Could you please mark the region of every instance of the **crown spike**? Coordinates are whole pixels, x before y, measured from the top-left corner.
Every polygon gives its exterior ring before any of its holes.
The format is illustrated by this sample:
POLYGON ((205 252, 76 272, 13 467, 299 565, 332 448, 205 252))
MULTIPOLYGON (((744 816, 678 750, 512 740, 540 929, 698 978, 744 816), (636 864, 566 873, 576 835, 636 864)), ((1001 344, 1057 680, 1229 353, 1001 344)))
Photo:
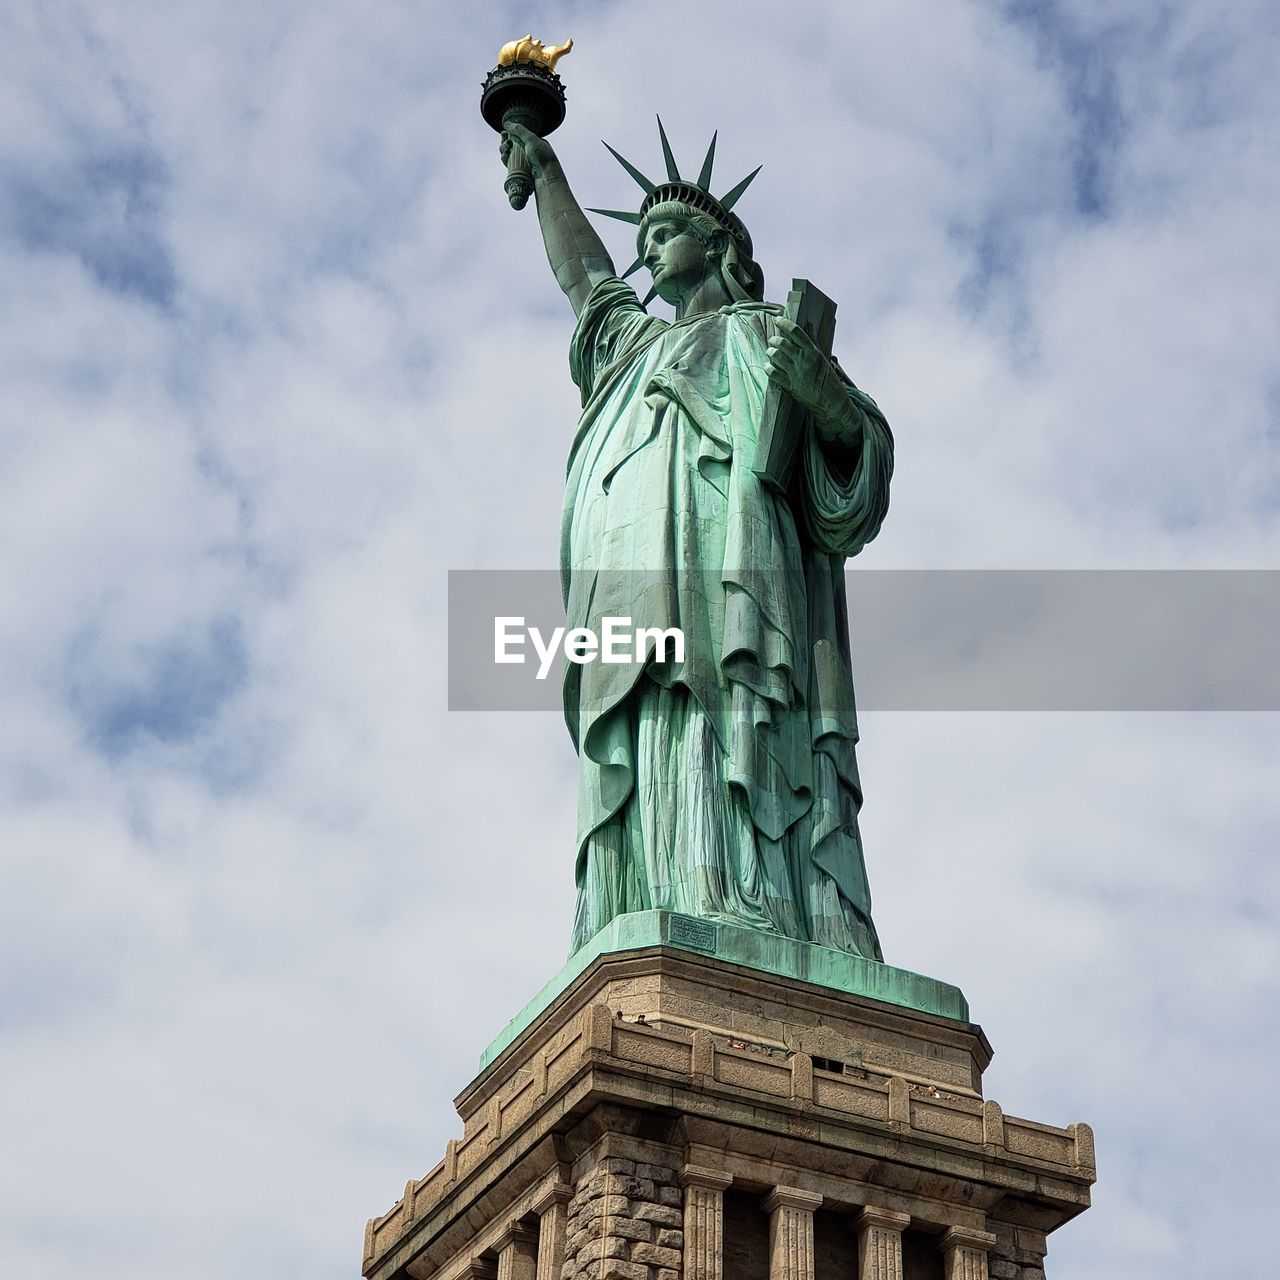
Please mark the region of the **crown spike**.
POLYGON ((682 180, 660 117, 658 115, 657 120, 658 127, 668 180, 672 182, 678 182, 682 180))
POLYGON ((697 185, 709 192, 717 138, 719 133, 717 129, 713 134, 697 180, 697 185))
POLYGON ((641 221, 641 215, 637 212, 632 212, 593 208, 588 208, 588 212, 599 214, 635 225, 639 225, 641 221))
POLYGON ((763 166, 761 164, 720 199, 720 203, 725 210, 730 210, 750 184, 763 166))
POLYGON ((607 149, 640 186, 647 196, 655 190, 656 184, 646 177, 634 166, 606 142, 603 142, 607 149))
POLYGON ((625 271, 621 273, 620 278, 625 280, 638 271, 644 264, 644 260, 643 256, 639 256, 625 271))
POLYGON ((643 308, 647 309, 648 305, 657 297, 657 289, 655 285, 649 291, 645 298, 643 299, 641 304, 643 308))

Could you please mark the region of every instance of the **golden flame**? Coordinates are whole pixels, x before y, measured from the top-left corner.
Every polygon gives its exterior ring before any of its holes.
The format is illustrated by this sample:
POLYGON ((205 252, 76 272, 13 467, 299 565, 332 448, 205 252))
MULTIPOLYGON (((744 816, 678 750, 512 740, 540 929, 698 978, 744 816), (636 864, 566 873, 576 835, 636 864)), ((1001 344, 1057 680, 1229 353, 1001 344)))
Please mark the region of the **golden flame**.
POLYGON ((501 49, 498 58, 498 66, 508 66, 520 63, 536 65, 554 71, 557 60, 569 52, 574 47, 572 38, 562 45, 544 46, 542 42, 529 35, 507 43, 501 49))

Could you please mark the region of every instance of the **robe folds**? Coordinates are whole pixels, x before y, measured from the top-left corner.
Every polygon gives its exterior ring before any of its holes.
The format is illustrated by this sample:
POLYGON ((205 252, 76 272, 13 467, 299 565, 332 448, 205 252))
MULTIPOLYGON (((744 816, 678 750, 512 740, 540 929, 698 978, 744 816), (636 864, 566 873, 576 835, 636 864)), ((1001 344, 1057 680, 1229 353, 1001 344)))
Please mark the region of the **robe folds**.
POLYGON ((807 431, 789 500, 770 490, 751 470, 767 384, 766 345, 782 309, 767 303, 738 303, 674 323, 646 314, 630 286, 612 277, 596 285, 582 311, 571 342, 570 365, 584 405, 569 457, 561 543, 561 570, 568 626, 601 631, 608 616, 648 628, 679 628, 684 634, 683 662, 651 651, 648 663, 565 663, 564 710, 580 763, 575 951, 618 913, 661 908, 752 927, 880 959, 857 819, 861 795, 855 753, 858 732, 849 654, 843 564, 877 534, 887 508, 894 446, 888 424, 870 397, 849 384, 846 392, 864 427, 860 457, 840 463, 807 431))

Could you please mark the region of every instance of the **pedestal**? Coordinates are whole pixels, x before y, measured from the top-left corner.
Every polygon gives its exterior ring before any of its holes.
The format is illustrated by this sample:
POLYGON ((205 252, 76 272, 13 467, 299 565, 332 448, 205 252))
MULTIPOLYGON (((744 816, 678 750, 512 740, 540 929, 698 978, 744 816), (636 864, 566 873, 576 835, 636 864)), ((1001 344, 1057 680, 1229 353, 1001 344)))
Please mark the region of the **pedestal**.
POLYGON ((590 956, 556 991, 545 991, 490 1050, 480 1074, 455 1102, 464 1127, 437 1165, 366 1229, 363 1274, 371 1280, 453 1280, 481 1274, 563 1280, 1042 1280, 1046 1235, 1087 1207, 1095 1173, 1091 1130, 1080 1123, 1064 1129, 1007 1116, 981 1092, 991 1050, 980 1028, 961 1018, 752 967, 668 942, 590 956))

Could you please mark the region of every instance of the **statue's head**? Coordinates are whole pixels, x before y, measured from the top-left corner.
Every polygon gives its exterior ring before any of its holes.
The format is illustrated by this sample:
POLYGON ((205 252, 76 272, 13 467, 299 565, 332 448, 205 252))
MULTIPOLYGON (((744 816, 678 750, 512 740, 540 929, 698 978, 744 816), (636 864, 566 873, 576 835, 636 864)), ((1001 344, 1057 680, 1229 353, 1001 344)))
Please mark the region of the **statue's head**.
POLYGON ((715 276, 722 282, 727 295, 732 301, 763 300, 763 273, 751 255, 751 241, 744 225, 735 217, 736 228, 707 210, 676 198, 656 202, 647 208, 638 226, 637 243, 638 255, 653 275, 654 291, 666 301, 673 303, 695 291, 708 277, 715 276))
POLYGON ((593 211, 638 225, 639 259, 626 274, 663 256, 673 260, 662 264, 654 281, 654 292, 668 301, 677 301, 691 282, 694 289, 712 274, 719 278, 728 297, 732 302, 763 299, 763 273, 752 257, 752 240, 744 224, 731 209, 759 171, 758 167, 720 198, 711 193, 710 186, 716 143, 714 134, 696 180, 681 176, 660 119, 658 126, 667 173, 666 182, 654 183, 611 147, 606 146, 646 193, 638 213, 597 208, 593 211), (657 239, 672 246, 660 253, 657 239), (675 244, 677 238, 690 243, 675 244), (693 280, 699 269, 703 275, 693 280))

